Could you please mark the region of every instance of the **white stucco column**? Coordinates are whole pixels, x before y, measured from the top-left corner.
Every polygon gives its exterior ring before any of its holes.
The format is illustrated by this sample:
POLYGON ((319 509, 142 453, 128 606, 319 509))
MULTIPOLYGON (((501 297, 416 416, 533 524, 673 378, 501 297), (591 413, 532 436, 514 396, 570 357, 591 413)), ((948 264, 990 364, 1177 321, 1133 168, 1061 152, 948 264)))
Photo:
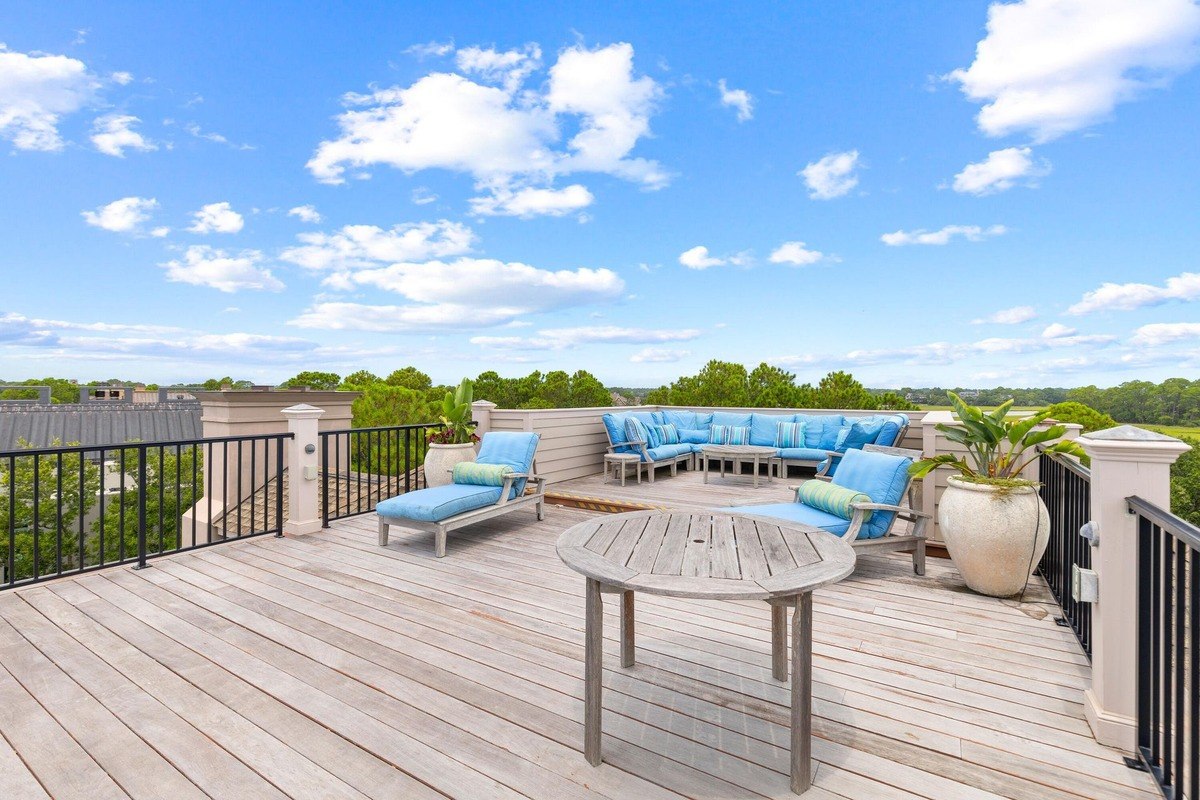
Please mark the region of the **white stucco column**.
POLYGON ((1091 458, 1091 521, 1099 527, 1099 545, 1092 553, 1092 566, 1098 575, 1099 600, 1092 605, 1092 686, 1084 692, 1085 714, 1095 736, 1101 743, 1132 752, 1135 748, 1136 707, 1137 579, 1138 550, 1136 517, 1129 513, 1126 498, 1136 495, 1164 509, 1170 508, 1170 467, 1189 447, 1180 440, 1132 426, 1125 425, 1079 436, 1078 441, 1091 458))
POLYGON ((285 535, 302 535, 320 531, 322 523, 319 505, 319 450, 318 421, 325 411, 312 405, 302 403, 282 409, 281 413, 287 420, 288 430, 294 437, 288 452, 286 462, 288 474, 288 516, 283 531, 285 535))
POLYGON ((481 437, 486 433, 491 430, 491 410, 497 408, 497 403, 485 400, 477 400, 472 403, 472 416, 477 425, 475 433, 481 437))

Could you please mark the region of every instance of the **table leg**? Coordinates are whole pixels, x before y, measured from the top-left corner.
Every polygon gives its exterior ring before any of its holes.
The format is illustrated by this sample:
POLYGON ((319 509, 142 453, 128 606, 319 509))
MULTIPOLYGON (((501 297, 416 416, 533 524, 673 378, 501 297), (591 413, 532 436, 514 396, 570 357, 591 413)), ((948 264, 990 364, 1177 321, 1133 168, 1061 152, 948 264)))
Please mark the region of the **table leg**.
POLYGON ((759 468, 760 464, 759 457, 755 455, 752 462, 753 476, 753 487, 758 489, 759 483, 759 468))
POLYGON ((805 592, 797 597, 792 620, 791 742, 791 790, 799 795, 806 792, 811 786, 811 740, 812 658, 811 638, 812 630, 812 592, 805 592))
POLYGON ((585 758, 592 766, 599 766, 602 761, 601 749, 602 681, 603 659, 603 607, 600 582, 588 577, 585 589, 585 714, 584 747, 585 758))
POLYGON ((634 592, 630 590, 621 593, 621 659, 622 667, 627 668, 632 667, 635 662, 635 630, 634 607, 634 592))
POLYGON ((709 461, 707 455, 702 453, 701 455, 703 483, 706 484, 708 483, 708 467, 709 461))
POLYGON ((774 679, 782 682, 787 680, 788 676, 787 651, 787 606, 779 604, 771 604, 772 669, 774 679))

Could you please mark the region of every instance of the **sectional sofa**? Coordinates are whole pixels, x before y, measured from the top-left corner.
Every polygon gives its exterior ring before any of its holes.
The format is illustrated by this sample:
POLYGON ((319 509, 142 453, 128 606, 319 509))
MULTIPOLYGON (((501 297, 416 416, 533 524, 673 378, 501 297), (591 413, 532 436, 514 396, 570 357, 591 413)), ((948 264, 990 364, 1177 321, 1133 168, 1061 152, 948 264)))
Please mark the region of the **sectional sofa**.
POLYGON ((673 475, 681 463, 690 469, 695 463, 695 455, 704 444, 720 443, 714 439, 714 427, 718 438, 735 429, 749 429, 738 433, 749 436, 740 444, 775 447, 785 475, 789 466, 815 467, 820 475, 833 475, 842 456, 848 449, 860 449, 866 444, 892 446, 900 442, 909 424, 908 416, 899 413, 848 417, 841 414, 794 414, 726 411, 700 412, 683 409, 605 413, 602 418, 609 441, 609 452, 639 453, 652 481, 656 467, 670 466, 673 475), (802 446, 781 446, 779 423, 804 423, 802 446), (679 442, 663 441, 662 428, 672 425, 678 435, 679 442))

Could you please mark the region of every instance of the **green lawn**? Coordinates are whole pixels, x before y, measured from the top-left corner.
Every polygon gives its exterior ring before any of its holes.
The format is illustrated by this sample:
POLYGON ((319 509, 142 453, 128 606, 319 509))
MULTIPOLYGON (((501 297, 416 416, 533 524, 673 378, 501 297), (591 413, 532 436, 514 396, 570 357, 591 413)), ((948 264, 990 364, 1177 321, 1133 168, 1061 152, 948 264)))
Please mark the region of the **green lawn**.
POLYGON ((1175 437, 1182 437, 1186 436, 1195 439, 1200 439, 1200 427, 1171 426, 1146 424, 1139 426, 1175 437))

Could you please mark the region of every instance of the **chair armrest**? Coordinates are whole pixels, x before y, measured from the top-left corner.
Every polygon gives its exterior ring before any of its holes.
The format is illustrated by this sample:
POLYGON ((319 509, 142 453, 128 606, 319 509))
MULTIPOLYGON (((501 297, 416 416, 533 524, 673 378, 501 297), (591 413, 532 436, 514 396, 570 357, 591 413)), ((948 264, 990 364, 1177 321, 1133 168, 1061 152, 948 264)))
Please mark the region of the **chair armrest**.
POLYGON ((903 506, 870 502, 864 502, 860 503, 853 503, 852 507, 856 509, 869 510, 891 511, 900 514, 908 514, 914 517, 920 517, 928 519, 932 519, 932 515, 928 513, 914 509, 908 506, 903 506))

